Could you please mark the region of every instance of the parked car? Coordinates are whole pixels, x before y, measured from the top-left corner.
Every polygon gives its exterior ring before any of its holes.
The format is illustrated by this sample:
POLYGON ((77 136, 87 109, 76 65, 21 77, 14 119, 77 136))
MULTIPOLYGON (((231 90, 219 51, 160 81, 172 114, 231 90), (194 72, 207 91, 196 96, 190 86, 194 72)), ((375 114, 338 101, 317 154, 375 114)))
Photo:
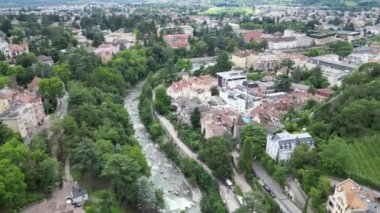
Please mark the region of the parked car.
POLYGON ((228 179, 226 179, 225 182, 226 186, 230 188, 234 187, 233 186, 233 183, 228 179))
POLYGON ((277 197, 275 195, 271 190, 265 183, 263 186, 263 187, 265 191, 267 191, 273 198, 277 197))
POLYGON ((72 198, 70 196, 66 196, 65 199, 65 203, 68 204, 72 204, 72 198))

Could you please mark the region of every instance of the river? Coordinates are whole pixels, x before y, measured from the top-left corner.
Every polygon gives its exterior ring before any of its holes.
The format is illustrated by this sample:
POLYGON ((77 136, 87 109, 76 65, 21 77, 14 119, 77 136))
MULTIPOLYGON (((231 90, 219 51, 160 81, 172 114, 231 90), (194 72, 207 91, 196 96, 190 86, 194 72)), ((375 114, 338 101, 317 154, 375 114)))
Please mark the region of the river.
POLYGON ((153 142, 147 130, 140 119, 138 112, 139 98, 140 92, 141 94, 142 82, 130 90, 124 104, 129 114, 131 123, 133 124, 136 138, 142 148, 142 150, 146 157, 148 164, 151 169, 151 179, 155 187, 163 189, 164 192, 165 206, 164 212, 179 212, 183 210, 190 213, 199 213, 200 211, 199 201, 201 196, 199 189, 190 187, 181 171, 168 159, 164 153, 160 151, 158 145, 153 142))

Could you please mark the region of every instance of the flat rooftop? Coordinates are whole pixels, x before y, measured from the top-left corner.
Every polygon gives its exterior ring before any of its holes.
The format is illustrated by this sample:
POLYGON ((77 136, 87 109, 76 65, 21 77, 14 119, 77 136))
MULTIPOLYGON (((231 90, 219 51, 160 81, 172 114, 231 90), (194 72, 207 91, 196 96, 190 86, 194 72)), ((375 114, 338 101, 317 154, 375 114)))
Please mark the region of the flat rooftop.
POLYGON ((216 75, 221 77, 225 79, 236 79, 245 78, 247 77, 243 70, 238 70, 240 71, 232 71, 222 72, 216 73, 216 75))

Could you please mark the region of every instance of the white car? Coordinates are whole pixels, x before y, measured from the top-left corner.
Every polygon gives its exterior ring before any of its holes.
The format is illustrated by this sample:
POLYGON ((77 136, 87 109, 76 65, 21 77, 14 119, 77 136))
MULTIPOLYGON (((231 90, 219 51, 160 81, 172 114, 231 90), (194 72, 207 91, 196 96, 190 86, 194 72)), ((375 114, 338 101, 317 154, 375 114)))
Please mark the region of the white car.
POLYGON ((66 196, 65 199, 65 203, 68 204, 72 204, 72 198, 70 196, 66 196))

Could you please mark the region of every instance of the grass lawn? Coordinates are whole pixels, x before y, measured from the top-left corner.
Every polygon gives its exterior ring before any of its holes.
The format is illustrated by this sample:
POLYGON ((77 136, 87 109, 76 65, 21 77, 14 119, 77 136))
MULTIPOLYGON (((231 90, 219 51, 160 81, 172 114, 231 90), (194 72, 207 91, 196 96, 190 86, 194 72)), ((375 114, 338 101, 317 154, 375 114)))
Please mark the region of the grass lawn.
POLYGON ((350 152, 350 159, 348 159, 347 171, 356 174, 379 184, 380 184, 380 134, 370 137, 365 137, 361 140, 348 145, 350 152))
POLYGON ((256 9, 251 8, 253 7, 212 7, 205 11, 201 12, 200 11, 200 15, 216 15, 224 13, 229 14, 233 14, 237 13, 249 15, 257 13, 259 11, 256 9))

